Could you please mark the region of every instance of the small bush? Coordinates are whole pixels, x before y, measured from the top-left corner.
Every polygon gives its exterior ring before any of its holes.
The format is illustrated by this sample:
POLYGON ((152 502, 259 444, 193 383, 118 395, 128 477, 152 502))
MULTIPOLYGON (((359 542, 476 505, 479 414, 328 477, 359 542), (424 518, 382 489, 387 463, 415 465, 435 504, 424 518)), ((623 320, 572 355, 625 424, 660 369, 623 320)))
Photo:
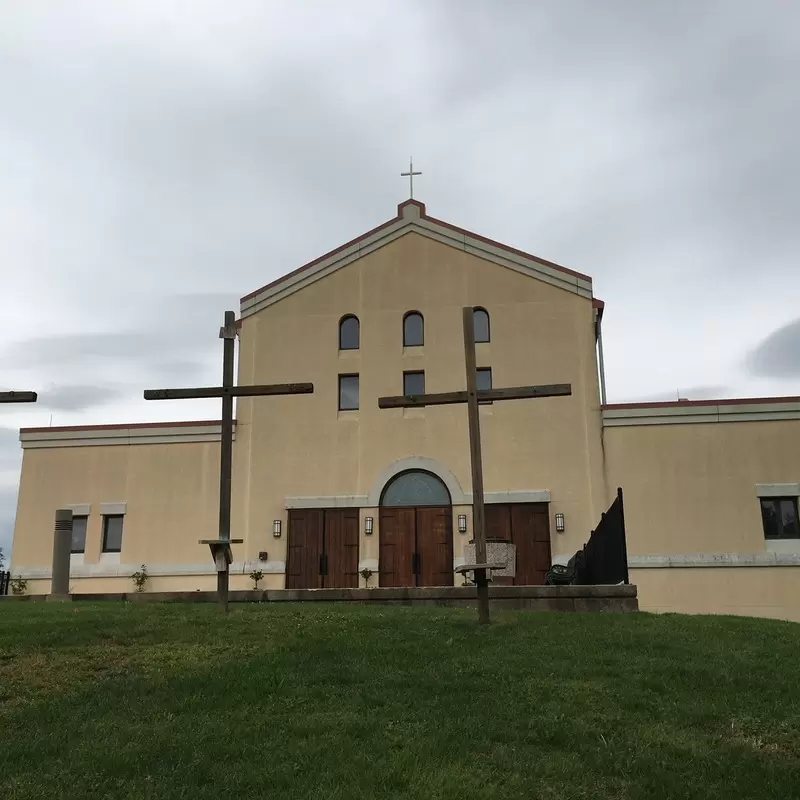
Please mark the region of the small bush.
POLYGON ((10 579, 10 587, 13 595, 18 596, 24 595, 27 591, 28 581, 20 576, 18 575, 10 579))
POLYGON ((143 592, 144 588, 149 576, 147 572, 146 565, 142 563, 140 570, 132 574, 131 578, 135 585, 137 592, 143 592))
POLYGON ((251 572, 249 576, 252 581, 253 581, 255 590, 258 590, 258 584, 263 578, 263 573, 260 569, 256 569, 251 572))

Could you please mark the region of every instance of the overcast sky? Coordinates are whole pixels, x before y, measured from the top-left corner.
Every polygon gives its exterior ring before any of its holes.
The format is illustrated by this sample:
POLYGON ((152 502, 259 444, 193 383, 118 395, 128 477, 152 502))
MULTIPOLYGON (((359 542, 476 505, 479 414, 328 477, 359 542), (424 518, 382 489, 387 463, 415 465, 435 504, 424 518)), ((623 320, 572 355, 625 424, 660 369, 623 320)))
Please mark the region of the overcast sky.
POLYGON ((16 431, 24 425, 97 423, 215 417, 215 403, 144 403, 142 388, 218 382, 220 347, 217 334, 225 308, 238 309, 239 297, 393 216, 408 190, 400 175, 411 153, 422 172, 414 192, 432 215, 593 276, 596 296, 607 301, 604 332, 609 400, 692 398, 800 394, 800 91, 800 4, 791 0, 611 0, 319 2, 119 0, 3 0, 0 9, 0 387, 39 391, 37 406, 0 408, 0 547, 10 543, 20 458, 16 431))

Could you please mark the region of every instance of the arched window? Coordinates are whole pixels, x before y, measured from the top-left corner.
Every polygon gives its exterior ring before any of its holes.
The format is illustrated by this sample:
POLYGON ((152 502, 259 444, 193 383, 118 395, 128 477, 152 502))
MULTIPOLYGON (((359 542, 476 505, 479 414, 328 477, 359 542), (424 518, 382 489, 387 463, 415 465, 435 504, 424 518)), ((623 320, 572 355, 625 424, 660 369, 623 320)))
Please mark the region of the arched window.
POLYGON ((451 502, 449 491, 441 479, 431 473, 421 470, 411 470, 400 474, 393 478, 385 487, 381 499, 381 506, 449 506, 451 502))
POLYGON ((352 315, 347 315, 340 320, 339 327, 339 350, 359 350, 359 321, 357 317, 352 315))
POLYGON ((476 307, 473 312, 474 339, 476 343, 485 343, 490 342, 490 325, 488 312, 484 308, 476 307))
POLYGON ((411 311, 405 314, 403 321, 403 347, 420 346, 424 345, 424 320, 422 314, 416 311, 411 311))

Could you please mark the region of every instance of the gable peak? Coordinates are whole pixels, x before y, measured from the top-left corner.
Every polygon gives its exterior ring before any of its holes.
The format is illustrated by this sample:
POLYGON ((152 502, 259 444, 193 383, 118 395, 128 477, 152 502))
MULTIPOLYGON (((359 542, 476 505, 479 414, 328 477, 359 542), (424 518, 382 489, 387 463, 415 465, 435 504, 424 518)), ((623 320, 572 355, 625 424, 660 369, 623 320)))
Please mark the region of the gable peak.
POLYGON ((426 212, 425 204, 417 200, 409 199, 398 205, 398 218, 403 219, 418 219, 425 216, 426 212))

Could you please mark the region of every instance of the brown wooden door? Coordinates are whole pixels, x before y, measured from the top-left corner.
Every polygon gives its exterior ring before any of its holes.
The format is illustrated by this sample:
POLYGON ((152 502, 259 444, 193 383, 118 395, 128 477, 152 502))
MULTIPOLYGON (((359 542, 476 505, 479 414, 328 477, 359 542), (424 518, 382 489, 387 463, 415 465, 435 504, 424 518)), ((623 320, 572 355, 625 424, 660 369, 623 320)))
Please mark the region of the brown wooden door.
POLYGON ((286 589, 321 588, 320 561, 323 551, 323 533, 324 517, 322 509, 294 509, 289 511, 287 537, 286 589))
POLYGON ((453 570, 452 508, 448 507, 416 508, 416 537, 418 564, 417 586, 453 586, 453 570))
POLYGON ((379 581, 381 587, 399 587, 415 585, 414 564, 413 559, 415 552, 415 508, 381 508, 379 522, 379 581))
POLYGON ((548 504, 542 503, 535 504, 511 504, 510 509, 512 540, 516 546, 516 574, 514 580, 514 585, 544 585, 546 574, 551 565, 551 553, 548 504))
POLYGON ((325 588, 354 588, 358 586, 359 509, 329 509, 324 511, 324 539, 323 550, 326 568, 322 583, 325 588))

